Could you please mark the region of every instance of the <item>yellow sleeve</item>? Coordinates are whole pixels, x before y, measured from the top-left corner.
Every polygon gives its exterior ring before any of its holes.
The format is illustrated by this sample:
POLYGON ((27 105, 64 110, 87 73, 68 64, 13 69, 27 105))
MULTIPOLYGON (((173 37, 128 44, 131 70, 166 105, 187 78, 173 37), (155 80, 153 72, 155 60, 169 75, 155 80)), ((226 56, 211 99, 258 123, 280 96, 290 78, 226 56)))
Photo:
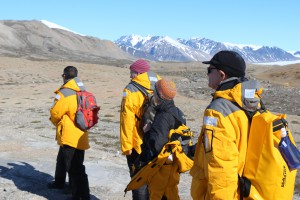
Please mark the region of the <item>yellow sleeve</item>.
POLYGON ((132 93, 125 89, 123 92, 123 96, 122 101, 120 116, 120 138, 122 153, 125 155, 127 155, 129 151, 133 149, 133 135, 136 124, 135 114, 134 95, 132 95, 132 93))
POLYGON ((236 142, 236 125, 232 119, 228 116, 224 117, 221 113, 214 110, 207 109, 205 112, 203 124, 203 134, 202 143, 204 150, 205 158, 207 165, 207 178, 208 182, 207 189, 208 189, 207 194, 211 196, 210 200, 211 199, 235 199, 237 194, 238 182, 238 159, 239 155, 238 148, 236 142))
POLYGON ((50 121, 56 126, 61 120, 63 116, 67 113, 68 109, 68 104, 66 102, 66 98, 59 92, 58 92, 55 97, 54 104, 53 106, 50 110, 50 121))

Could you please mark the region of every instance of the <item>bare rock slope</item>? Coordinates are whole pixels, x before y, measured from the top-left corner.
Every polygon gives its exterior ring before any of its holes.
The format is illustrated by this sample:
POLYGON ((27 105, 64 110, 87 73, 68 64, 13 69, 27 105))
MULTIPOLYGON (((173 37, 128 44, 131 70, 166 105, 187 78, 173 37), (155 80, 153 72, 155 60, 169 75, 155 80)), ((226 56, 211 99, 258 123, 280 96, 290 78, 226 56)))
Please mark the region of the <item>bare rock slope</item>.
POLYGON ((47 60, 51 59, 64 60, 70 60, 84 62, 105 64, 106 63, 116 63, 116 60, 131 60, 133 57, 123 51, 114 43, 108 40, 101 40, 97 38, 85 36, 61 29, 54 28, 50 28, 38 20, 25 21, 9 20, 0 20, 0 54, 5 56, 24 57, 32 59, 40 59, 47 60))

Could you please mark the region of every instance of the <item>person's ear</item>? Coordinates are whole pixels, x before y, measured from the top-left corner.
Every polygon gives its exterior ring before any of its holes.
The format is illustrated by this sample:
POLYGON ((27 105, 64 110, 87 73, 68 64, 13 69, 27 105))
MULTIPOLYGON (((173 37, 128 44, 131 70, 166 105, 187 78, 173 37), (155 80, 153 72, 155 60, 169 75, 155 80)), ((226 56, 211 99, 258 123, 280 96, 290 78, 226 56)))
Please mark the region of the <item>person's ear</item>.
POLYGON ((221 73, 219 73, 223 81, 224 80, 226 79, 226 73, 224 71, 220 70, 218 71, 221 73))

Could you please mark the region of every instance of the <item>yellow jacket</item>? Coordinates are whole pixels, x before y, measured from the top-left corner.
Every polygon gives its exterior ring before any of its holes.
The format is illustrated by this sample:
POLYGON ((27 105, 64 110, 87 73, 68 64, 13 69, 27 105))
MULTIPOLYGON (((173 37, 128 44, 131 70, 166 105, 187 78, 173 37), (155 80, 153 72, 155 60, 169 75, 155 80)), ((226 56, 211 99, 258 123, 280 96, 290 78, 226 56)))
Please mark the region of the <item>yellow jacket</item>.
POLYGON ((56 140, 59 145, 67 145, 81 150, 85 150, 89 148, 88 133, 81 130, 75 126, 74 121, 77 108, 77 102, 76 91, 84 90, 83 84, 78 77, 70 80, 62 86, 57 90, 55 92, 56 94, 53 107, 50 110, 50 115, 51 115, 50 119, 52 123, 56 126, 56 140))
MULTIPOLYGON (((121 105, 120 120, 120 138, 121 148, 123 155, 128 155, 129 150, 135 149, 140 155, 141 151, 142 137, 143 134, 140 128, 141 110, 145 98, 142 92, 138 90, 135 86, 129 83, 123 90, 123 96, 121 105)), ((147 89, 148 93, 153 93, 155 82, 161 78, 158 75, 152 72, 147 72, 139 75, 131 80, 138 83, 147 89)))
MULTIPOLYGON (((214 93, 213 100, 204 112, 203 124, 196 148, 194 160, 194 164, 190 172, 193 178, 192 180, 191 193, 193 199, 201 200, 216 199, 229 199, 231 200, 239 198, 238 179, 238 174, 242 175, 245 162, 247 143, 247 138, 249 126, 249 122, 245 112, 240 107, 253 112, 259 105, 259 99, 258 95, 262 92, 258 82, 254 81, 247 81, 238 84, 233 87, 219 90, 214 93)), ((230 84, 237 79, 235 77, 224 82, 223 86, 230 84)))
MULTIPOLYGON (((193 162, 184 152, 182 148, 181 142, 178 140, 170 141, 173 134, 177 134, 183 136, 189 137, 193 137, 193 134, 186 125, 183 124, 176 129, 171 129, 169 133, 169 141, 163 147, 161 151, 154 159, 150 161, 137 172, 132 178, 130 182, 125 189, 125 193, 128 191, 140 188, 142 185, 146 184, 155 189, 150 191, 150 187, 149 188, 150 194, 157 194, 161 195, 159 199, 160 199, 166 191, 164 190, 171 190, 171 188, 175 189, 172 196, 178 196, 177 186, 179 182, 179 173, 183 173, 191 169, 193 162), (167 161, 168 157, 172 154, 173 162, 167 161), (164 172, 165 170, 161 168, 167 168, 167 173, 164 172), (165 181, 165 184, 161 183, 165 181), (172 170, 169 169, 171 166, 172 170), (158 180, 158 182, 155 181, 158 180)), ((170 197, 167 199, 176 199, 170 197)))

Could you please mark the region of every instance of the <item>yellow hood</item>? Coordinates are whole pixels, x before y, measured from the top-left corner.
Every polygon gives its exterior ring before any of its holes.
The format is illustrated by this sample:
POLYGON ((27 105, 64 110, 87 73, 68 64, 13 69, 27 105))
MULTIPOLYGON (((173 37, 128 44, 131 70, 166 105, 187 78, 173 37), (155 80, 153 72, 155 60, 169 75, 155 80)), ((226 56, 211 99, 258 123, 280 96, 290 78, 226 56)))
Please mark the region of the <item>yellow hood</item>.
POLYGON ((62 88, 66 88, 71 89, 75 91, 81 91, 85 90, 85 88, 81 80, 77 77, 73 79, 72 79, 67 82, 62 86, 58 89, 58 90, 62 88))
POLYGON ((160 79, 160 77, 154 73, 150 71, 150 72, 140 74, 131 80, 138 83, 149 90, 154 90, 154 86, 156 82, 160 79))

